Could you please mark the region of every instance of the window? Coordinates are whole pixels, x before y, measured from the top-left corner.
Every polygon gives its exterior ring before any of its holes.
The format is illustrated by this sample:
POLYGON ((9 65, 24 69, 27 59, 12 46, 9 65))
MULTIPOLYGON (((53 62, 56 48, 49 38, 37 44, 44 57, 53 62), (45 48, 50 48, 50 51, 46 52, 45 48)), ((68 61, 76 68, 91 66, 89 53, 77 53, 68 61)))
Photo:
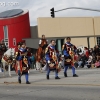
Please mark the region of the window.
POLYGON ((5 44, 8 45, 8 43, 5 44))
POLYGON ((100 37, 97 37, 97 45, 100 45, 100 37))
POLYGON ((64 43, 63 44, 64 40, 65 39, 58 39, 56 42, 57 49, 59 50, 60 54, 62 54, 62 46, 64 43))
POLYGON ((4 32, 4 42, 8 50, 9 47, 9 43, 8 36, 8 26, 4 26, 3 28, 4 32))
POLYGON ((4 26, 4 39, 8 39, 8 27, 6 26, 4 26))
POLYGON ((61 53, 61 40, 58 40, 58 49, 61 53))
POLYGON ((16 46, 16 38, 13 38, 13 45, 16 46))

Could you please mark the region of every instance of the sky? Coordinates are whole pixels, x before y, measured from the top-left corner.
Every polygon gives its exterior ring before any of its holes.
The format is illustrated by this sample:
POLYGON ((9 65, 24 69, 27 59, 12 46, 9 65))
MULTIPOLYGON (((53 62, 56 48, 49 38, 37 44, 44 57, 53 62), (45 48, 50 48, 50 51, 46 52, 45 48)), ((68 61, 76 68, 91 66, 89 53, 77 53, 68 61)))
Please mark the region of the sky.
MULTIPOLYGON (((30 25, 33 26, 37 25, 37 18, 40 17, 51 17, 50 13, 50 9, 54 7, 55 11, 65 8, 72 7, 80 7, 85 8, 96 9, 100 9, 100 0, 0 0, 0 12, 7 11, 5 10, 18 9, 28 9, 29 11, 30 21, 30 25)), ((65 10, 60 12, 56 12, 55 15, 57 17, 87 17, 87 16, 89 17, 100 16, 100 12, 89 11, 83 10, 79 10, 71 9, 69 10, 65 10)))

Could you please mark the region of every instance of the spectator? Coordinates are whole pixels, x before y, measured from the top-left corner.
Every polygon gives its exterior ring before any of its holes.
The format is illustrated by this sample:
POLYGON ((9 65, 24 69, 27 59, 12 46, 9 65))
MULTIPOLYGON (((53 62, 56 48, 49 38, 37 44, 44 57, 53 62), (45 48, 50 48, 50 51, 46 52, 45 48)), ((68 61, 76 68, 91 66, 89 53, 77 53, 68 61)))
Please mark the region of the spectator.
POLYGON ((31 67, 33 70, 35 66, 36 69, 36 62, 35 55, 33 54, 31 54, 31 67))
POLYGON ((83 53, 80 57, 79 55, 79 59, 78 63, 79 67, 82 67, 83 68, 86 63, 87 59, 86 55, 83 53))
POLYGON ((100 60, 100 48, 97 44, 94 49, 94 52, 97 58, 97 60, 100 60))
POLYGON ((31 65, 31 49, 29 48, 27 48, 27 53, 29 65, 31 65))
POLYGON ((91 53, 89 54, 93 56, 94 55, 94 51, 92 47, 89 52, 91 53))
POLYGON ((93 55, 92 58, 92 63, 93 65, 96 61, 96 56, 93 55))
POLYGON ((87 67, 90 68, 92 63, 92 55, 89 55, 89 58, 87 62, 87 67))
POLYGON ((89 51, 87 47, 84 47, 84 53, 88 59, 89 56, 89 51))
POLYGON ((98 60, 96 60, 95 65, 96 68, 100 68, 100 61, 98 60))

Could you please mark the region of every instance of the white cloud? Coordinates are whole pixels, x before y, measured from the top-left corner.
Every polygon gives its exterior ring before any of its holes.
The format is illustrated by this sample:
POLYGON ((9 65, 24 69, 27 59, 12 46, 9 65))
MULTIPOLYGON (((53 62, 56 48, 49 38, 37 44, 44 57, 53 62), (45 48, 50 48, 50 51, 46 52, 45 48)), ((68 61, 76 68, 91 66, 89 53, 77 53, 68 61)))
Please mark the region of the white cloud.
MULTIPOLYGON (((50 17, 50 10, 53 6, 55 9, 56 10, 57 10, 69 7, 81 7, 85 8, 100 9, 100 0, 7 0, 3 1, 5 0, 0 0, 0 3, 7 2, 5 3, 12 2, 17 2, 20 4, 15 6, 11 6, 9 5, 4 7, 0 5, 0 12, 10 9, 14 9, 16 8, 23 9, 27 9, 29 10, 30 20, 31 25, 36 25, 37 23, 37 18, 40 17, 50 17)), ((78 16, 76 17, 81 16, 100 16, 100 13, 98 12, 87 11, 79 10, 64 10, 66 11, 58 12, 56 13, 56 17, 67 17, 67 16, 69 17, 78 16)))

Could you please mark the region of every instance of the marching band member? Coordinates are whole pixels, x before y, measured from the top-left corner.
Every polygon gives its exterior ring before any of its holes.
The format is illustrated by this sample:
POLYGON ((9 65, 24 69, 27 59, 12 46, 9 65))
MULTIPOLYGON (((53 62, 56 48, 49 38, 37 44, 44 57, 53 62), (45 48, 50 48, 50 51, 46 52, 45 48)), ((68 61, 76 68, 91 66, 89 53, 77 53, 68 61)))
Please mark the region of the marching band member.
POLYGON ((57 60, 58 56, 57 58, 58 54, 58 53, 55 49, 55 40, 51 40, 51 45, 46 48, 45 54, 47 65, 47 79, 49 79, 49 75, 51 70, 55 71, 55 79, 60 79, 58 76, 59 69, 58 66, 58 58, 57 60))
POLYGON ((26 83, 26 84, 30 84, 29 79, 29 72, 30 66, 28 62, 28 57, 24 56, 23 58, 22 56, 22 76, 24 74, 25 75, 26 83))
POLYGON ((76 47, 72 44, 70 43, 71 39, 70 37, 67 37, 67 40, 65 44, 64 43, 62 50, 63 48, 63 53, 65 61, 64 59, 64 76, 67 77, 67 70, 70 65, 72 68, 73 77, 78 77, 77 73, 76 75, 75 72, 74 62, 75 62, 74 56, 76 51, 76 47))
MULTIPOLYGON (((27 57, 27 61, 25 60, 25 62, 24 62, 24 59, 23 58, 27 56, 27 49, 25 43, 22 43, 21 48, 19 49, 20 50, 20 57, 22 62, 22 71, 21 74, 23 74, 23 67, 26 67, 23 65, 25 63, 26 64, 26 62, 28 63, 28 66, 29 66, 29 60, 28 57, 27 57), (24 62, 24 63, 23 63, 24 62)), ((29 76, 28 73, 30 71, 28 70, 29 68, 28 69, 25 69, 26 73, 24 73, 25 74, 25 78, 26 78, 26 84, 30 84, 30 82, 28 81, 28 76, 29 76), (27 71, 26 71, 27 70, 27 71)), ((20 77, 20 80, 21 80, 21 77, 20 77)), ((20 83, 21 83, 21 82, 20 83)))
MULTIPOLYGON (((27 54, 27 50, 25 44, 26 43, 22 43, 18 44, 18 52, 16 52, 16 62, 17 60, 16 67, 16 71, 18 74, 18 81, 21 85, 21 77, 23 73, 23 63, 24 59, 23 61, 24 56, 28 55, 27 54)), ((30 82, 28 80, 28 74, 26 73, 25 72, 26 84, 30 84, 30 82)))

